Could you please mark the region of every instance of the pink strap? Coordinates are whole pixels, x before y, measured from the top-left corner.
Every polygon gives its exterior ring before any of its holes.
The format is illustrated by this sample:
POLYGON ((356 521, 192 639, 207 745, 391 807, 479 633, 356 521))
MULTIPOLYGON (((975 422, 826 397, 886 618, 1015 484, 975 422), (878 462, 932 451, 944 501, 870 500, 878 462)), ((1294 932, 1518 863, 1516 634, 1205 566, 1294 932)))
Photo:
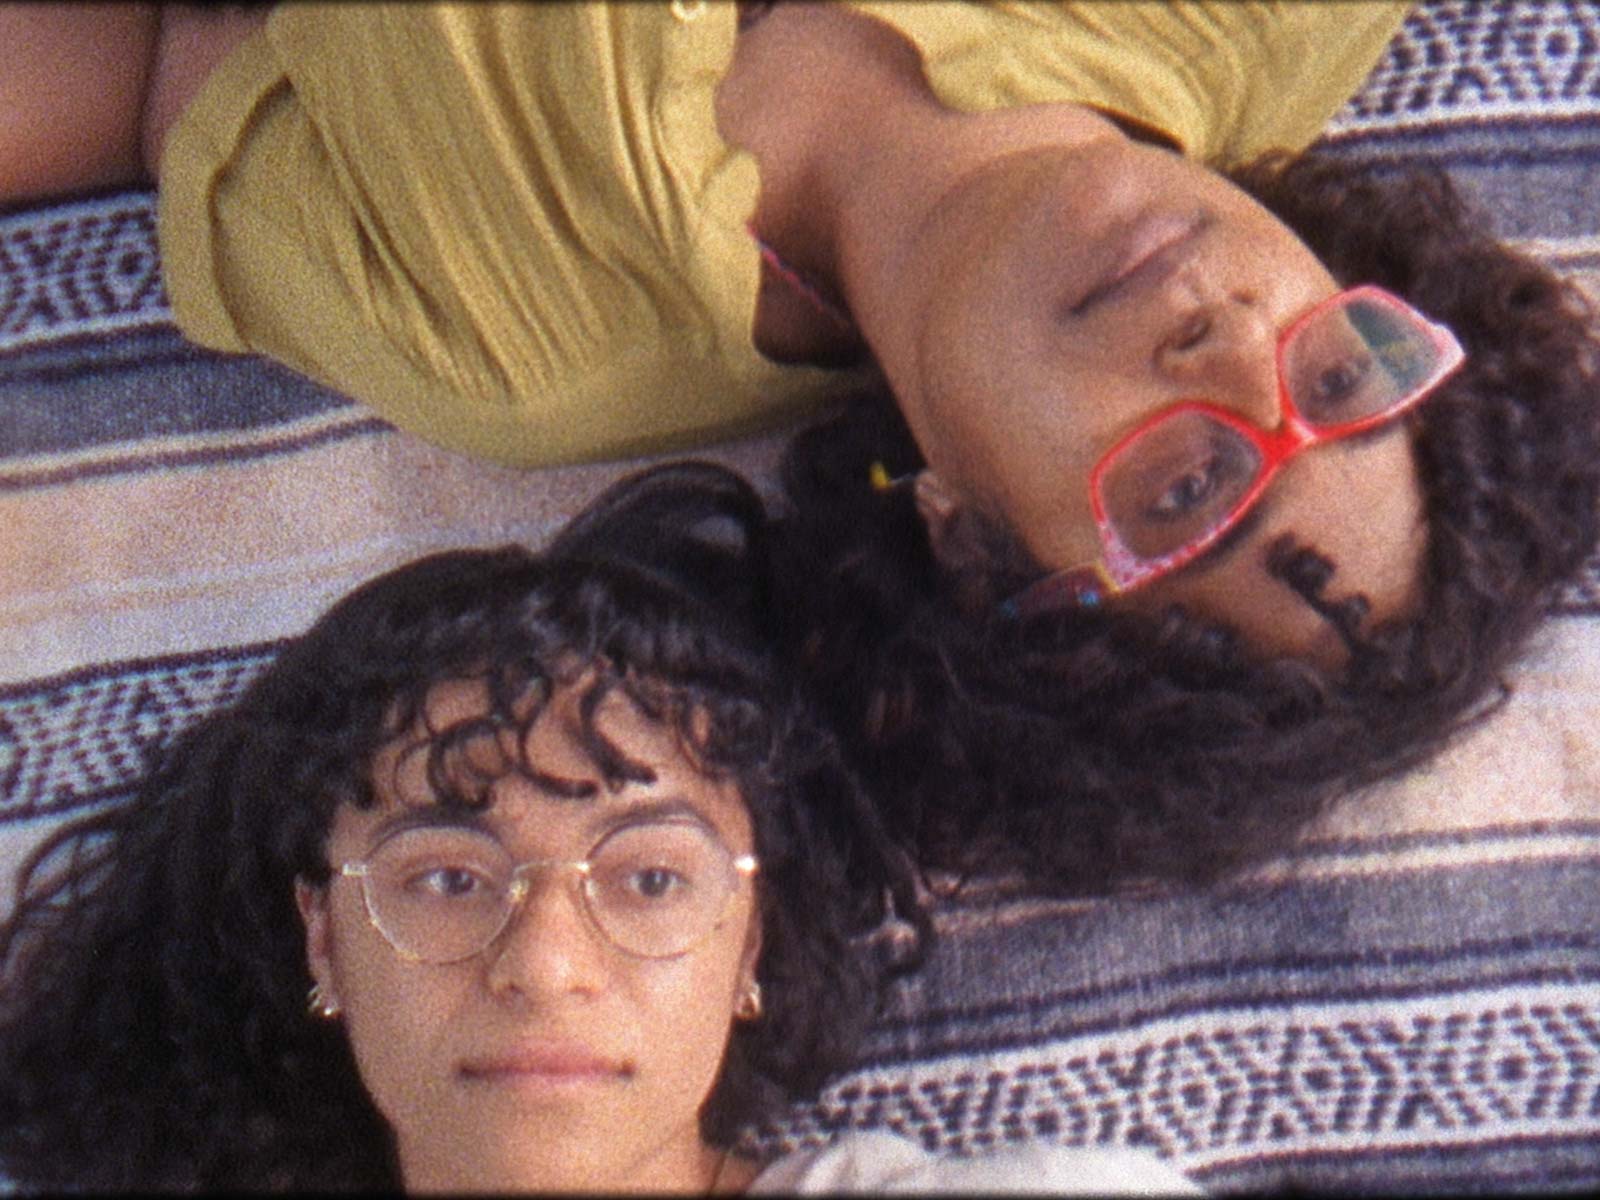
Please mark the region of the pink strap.
POLYGON ((814 308, 846 331, 854 331, 854 324, 846 311, 823 295, 821 291, 798 271, 785 262, 779 254, 756 233, 753 224, 747 223, 747 229, 758 248, 762 258, 775 272, 811 303, 814 308))

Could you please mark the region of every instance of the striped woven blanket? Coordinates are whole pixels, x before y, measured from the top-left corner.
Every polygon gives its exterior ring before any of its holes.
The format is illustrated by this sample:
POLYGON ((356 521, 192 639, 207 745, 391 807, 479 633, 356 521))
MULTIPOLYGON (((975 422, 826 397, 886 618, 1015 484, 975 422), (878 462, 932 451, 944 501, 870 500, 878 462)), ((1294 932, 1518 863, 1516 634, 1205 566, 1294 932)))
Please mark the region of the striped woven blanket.
MULTIPOLYGON (((1015 1137, 1151 1147, 1216 1191, 1288 1188, 1395 1193, 1600 1189, 1600 562, 1565 594, 1515 677, 1512 702, 1427 768, 1349 800, 1292 855, 1229 887, 1202 894, 1066 904, 1027 900, 997 879, 944 906, 941 944, 926 972, 897 990, 854 1072, 750 1141, 769 1150, 815 1144, 846 1128, 892 1128, 957 1154, 1015 1137)), ((640 462, 523 473, 469 461, 401 435, 354 404, 267 363, 198 352, 175 334, 163 293, 150 194, 133 191, 0 216, 0 888, 36 839, 60 820, 125 796, 152 747, 237 694, 282 643, 357 581, 430 549, 515 540, 537 544, 599 489, 640 462)), ((1600 10, 1586 1, 1506 4, 1432 0, 1417 7, 1365 88, 1336 119, 1324 146, 1378 166, 1425 160, 1446 167, 1513 237, 1600 295, 1600 10)), ((716 448, 709 455, 769 481, 778 437, 716 448)))

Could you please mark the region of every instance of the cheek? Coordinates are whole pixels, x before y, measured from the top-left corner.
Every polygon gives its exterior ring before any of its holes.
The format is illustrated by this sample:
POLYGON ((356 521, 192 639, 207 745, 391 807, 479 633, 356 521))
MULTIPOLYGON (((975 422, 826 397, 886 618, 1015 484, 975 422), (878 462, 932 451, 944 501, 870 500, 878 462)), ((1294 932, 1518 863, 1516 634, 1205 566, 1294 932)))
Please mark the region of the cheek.
POLYGON ((1057 336, 1048 319, 1049 305, 1012 277, 997 277, 973 262, 964 276, 941 287, 929 302, 916 349, 915 398, 901 407, 929 464, 950 478, 987 476, 1015 452, 1024 438, 1035 436, 1045 417, 1043 398, 1060 395, 1050 379, 1051 341, 1057 336))
POLYGON ((685 1120, 695 1118, 719 1079, 732 1026, 731 1004, 723 1001, 730 993, 719 982, 711 987, 681 992, 673 998, 673 1013, 665 1019, 651 1022, 647 1032, 655 1053, 661 1054, 662 1070, 658 1077, 664 1095, 685 1120))
POLYGON ((656 1061, 659 1081, 685 1116, 696 1114, 718 1079, 733 1024, 733 1010, 742 985, 743 923, 730 922, 711 943, 683 959, 661 964, 665 969, 642 977, 639 1001, 645 1020, 644 1039, 656 1061))
POLYGON ((979 363, 959 363, 966 351, 951 350, 951 368, 942 374, 938 402, 931 404, 925 418, 933 429, 918 432, 918 441, 930 466, 966 501, 1004 518, 1040 562, 1066 564, 1072 555, 1094 547, 1087 483, 1088 467, 1084 411, 1063 399, 1064 381, 1011 353, 986 352, 979 363))
POLYGON ((335 988, 343 1010, 341 1018, 363 1082, 379 1110, 400 1131, 412 1126, 422 1114, 439 1111, 433 1095, 446 1084, 442 1072, 448 1064, 442 1050, 442 1034, 452 1026, 469 983, 462 968, 417 966, 403 961, 373 931, 363 915, 340 913, 335 923, 331 960, 335 988))
POLYGON ((1038 563, 1056 569, 1079 566, 1097 559, 1102 549, 1091 496, 1090 478, 1102 452, 1115 442, 1117 433, 1157 404, 1149 392, 1128 388, 1125 381, 1100 372, 1078 371, 1069 378, 1055 380, 1053 386, 1096 398, 1093 405, 1081 405, 1065 399, 1046 400, 1035 404, 1026 423, 1020 424, 986 480, 990 510, 1002 515, 1038 563))

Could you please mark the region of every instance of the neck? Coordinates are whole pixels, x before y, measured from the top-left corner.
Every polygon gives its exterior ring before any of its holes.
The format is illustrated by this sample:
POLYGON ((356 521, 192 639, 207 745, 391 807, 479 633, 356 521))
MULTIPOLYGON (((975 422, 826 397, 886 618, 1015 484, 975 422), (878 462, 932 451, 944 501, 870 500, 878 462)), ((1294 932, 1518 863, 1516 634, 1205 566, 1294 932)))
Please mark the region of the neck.
POLYGON ((718 94, 718 122, 725 139, 755 155, 762 179, 756 224, 762 239, 820 290, 843 303, 896 394, 905 399, 915 366, 910 337, 921 305, 913 272, 944 197, 998 158, 1045 143, 1062 144, 1106 135, 1110 123, 1077 104, 1042 104, 973 114, 944 107, 926 80, 918 50, 908 39, 881 22, 834 4, 780 4, 738 38, 735 56, 718 94))
POLYGON ((480 1142, 400 1146, 402 1180, 406 1193, 589 1194, 642 1195, 668 1194, 705 1195, 741 1193, 760 1169, 759 1165, 702 1142, 696 1133, 691 1140, 656 1147, 643 1155, 631 1156, 625 1150, 609 1159, 592 1146, 565 1145, 551 1150, 537 1146, 499 1146, 500 1154, 492 1153, 480 1142))
POLYGON ((922 133, 938 106, 921 75, 920 59, 913 46, 887 26, 838 6, 819 4, 781 4, 739 36, 735 57, 717 95, 718 125, 726 140, 752 152, 758 163, 762 185, 754 224, 762 240, 830 298, 844 299, 852 213, 878 204, 877 236, 891 236, 904 223, 899 211, 920 190, 911 176, 926 155, 921 153, 922 133))

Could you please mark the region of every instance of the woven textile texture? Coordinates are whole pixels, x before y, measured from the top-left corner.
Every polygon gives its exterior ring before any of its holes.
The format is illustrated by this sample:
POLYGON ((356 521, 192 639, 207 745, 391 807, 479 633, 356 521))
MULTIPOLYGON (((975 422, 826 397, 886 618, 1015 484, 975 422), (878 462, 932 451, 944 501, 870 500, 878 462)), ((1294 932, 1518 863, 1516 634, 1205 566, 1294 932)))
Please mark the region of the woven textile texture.
MULTIPOLYGON (((1600 559, 1563 597, 1514 678, 1513 700, 1429 767, 1350 799, 1291 856, 1213 893, 1074 903, 1033 901, 992 880, 943 906, 941 943, 926 972, 898 988, 851 1074, 749 1141, 767 1150, 818 1144, 842 1128, 891 1128, 955 1154, 1017 1137, 1152 1148, 1219 1192, 1285 1188, 1398 1194, 1600 1189, 1600 559)), ((536 544, 599 490, 641 461, 524 473, 466 460, 399 434, 355 404, 263 361, 201 353, 176 335, 162 288, 151 194, 127 191, 0 217, 0 889, 37 839, 64 818, 125 797, 154 748, 236 696, 280 646, 355 582, 428 550, 517 540, 536 544)), ((1424 161, 1447 169, 1511 236, 1600 297, 1600 8, 1584 0, 1514 4, 1430 0, 1416 8, 1368 83, 1333 123, 1323 146, 1382 169, 1424 161)), ((716 448, 710 455, 769 482, 781 436, 716 448)))

